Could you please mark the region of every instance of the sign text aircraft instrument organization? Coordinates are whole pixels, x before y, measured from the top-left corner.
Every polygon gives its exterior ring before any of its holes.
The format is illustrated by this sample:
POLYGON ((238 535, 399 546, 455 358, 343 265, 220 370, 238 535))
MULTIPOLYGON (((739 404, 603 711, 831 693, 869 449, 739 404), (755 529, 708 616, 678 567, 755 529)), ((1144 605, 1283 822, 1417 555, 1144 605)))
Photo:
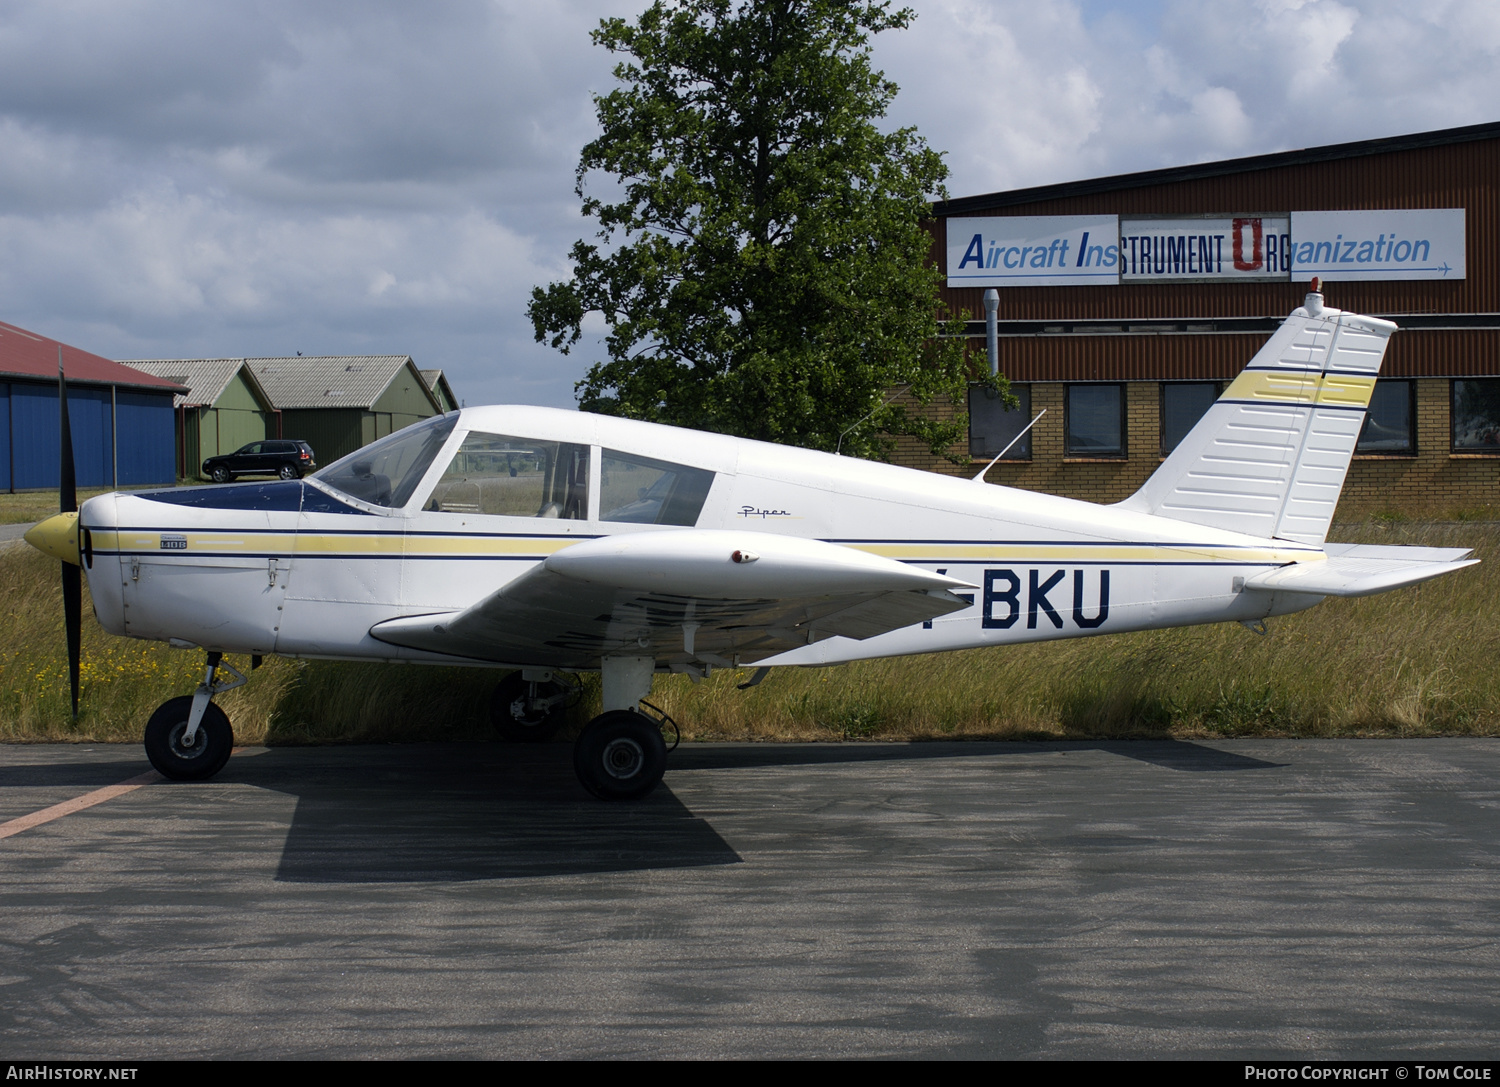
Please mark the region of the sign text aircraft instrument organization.
POLYGON ((1320 277, 1323 281, 1460 280, 1466 277, 1465 209, 1393 209, 1389 210, 1261 212, 1208 216, 1015 216, 953 217, 945 220, 948 287, 1001 287, 1215 281, 1291 281, 1320 277))

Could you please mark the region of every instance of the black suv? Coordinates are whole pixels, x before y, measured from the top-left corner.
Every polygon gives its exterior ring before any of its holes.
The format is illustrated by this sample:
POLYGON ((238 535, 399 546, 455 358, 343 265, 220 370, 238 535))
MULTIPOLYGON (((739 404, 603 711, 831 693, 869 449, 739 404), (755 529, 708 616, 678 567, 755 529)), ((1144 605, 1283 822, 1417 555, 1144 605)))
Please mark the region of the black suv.
POLYGON ((202 473, 218 483, 226 483, 241 475, 274 475, 287 480, 297 479, 316 468, 313 450, 307 442, 295 440, 266 440, 248 444, 233 453, 207 459, 203 462, 202 473))

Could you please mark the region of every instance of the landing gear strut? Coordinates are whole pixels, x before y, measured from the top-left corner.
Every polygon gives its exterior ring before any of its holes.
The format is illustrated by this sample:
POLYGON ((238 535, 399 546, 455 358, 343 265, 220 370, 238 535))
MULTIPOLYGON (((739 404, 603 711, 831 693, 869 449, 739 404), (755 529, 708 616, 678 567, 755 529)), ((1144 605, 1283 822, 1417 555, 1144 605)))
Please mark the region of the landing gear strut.
POLYGON ((649 692, 656 664, 652 658, 607 658, 601 662, 604 711, 587 725, 574 746, 574 770, 585 790, 602 800, 635 800, 648 795, 661 782, 666 766, 667 749, 659 725, 635 708, 649 692))
POLYGON ((164 703, 153 713, 145 728, 144 745, 148 758, 155 769, 166 777, 176 780, 204 780, 213 776, 223 768, 234 746, 232 727, 226 713, 211 702, 214 696, 247 683, 247 678, 231 665, 222 662, 222 653, 208 652, 204 680, 192 696, 179 696, 164 703), (215 676, 220 668, 232 674, 233 679, 218 681, 215 676))
POLYGON ((576 700, 580 692, 577 686, 558 681, 552 672, 525 669, 507 676, 497 685, 491 697, 490 714, 492 725, 503 739, 513 742, 543 742, 552 738, 565 722, 567 707, 576 700))

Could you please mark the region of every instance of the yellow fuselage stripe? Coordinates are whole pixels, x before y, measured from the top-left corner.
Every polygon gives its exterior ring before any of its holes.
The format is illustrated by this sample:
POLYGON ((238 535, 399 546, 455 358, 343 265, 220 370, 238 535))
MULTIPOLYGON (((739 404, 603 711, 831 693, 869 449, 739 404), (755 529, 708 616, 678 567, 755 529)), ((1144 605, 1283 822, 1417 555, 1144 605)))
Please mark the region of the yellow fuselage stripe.
MULTIPOLYGON (((152 552, 170 556, 256 554, 350 555, 375 557, 420 556, 549 556, 579 541, 576 537, 513 538, 456 535, 448 536, 356 535, 305 533, 285 534, 173 531, 153 533, 100 531, 93 535, 96 549, 152 552), (160 549, 161 535, 185 537, 186 549, 160 549)), ((1284 563, 1322 556, 1305 550, 1182 544, 961 543, 905 541, 845 545, 855 550, 895 560, 945 562, 1003 562, 1022 563, 1088 561, 1138 562, 1209 561, 1232 563, 1284 563)))

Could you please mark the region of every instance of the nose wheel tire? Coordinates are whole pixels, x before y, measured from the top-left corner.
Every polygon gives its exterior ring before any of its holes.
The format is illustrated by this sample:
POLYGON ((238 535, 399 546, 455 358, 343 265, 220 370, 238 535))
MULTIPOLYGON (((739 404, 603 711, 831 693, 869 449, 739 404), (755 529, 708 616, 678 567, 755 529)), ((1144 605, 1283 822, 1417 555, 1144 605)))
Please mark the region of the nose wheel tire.
POLYGON ((490 704, 491 723, 503 740, 511 742, 543 742, 551 739, 563 725, 566 718, 567 700, 556 698, 567 689, 557 682, 539 682, 534 685, 523 678, 519 671, 505 677, 493 691, 490 704))
POLYGON ((180 696, 163 703, 152 715, 145 729, 144 746, 152 766, 165 777, 175 780, 205 780, 217 774, 227 762, 234 745, 232 727, 225 712, 212 702, 207 706, 191 746, 183 743, 193 700, 191 696, 180 696))
POLYGON ((666 766, 667 748, 658 726, 642 714, 629 710, 616 710, 602 714, 589 723, 574 745, 575 772, 584 788, 594 796, 604 800, 635 800, 647 795, 661 782, 666 766))

